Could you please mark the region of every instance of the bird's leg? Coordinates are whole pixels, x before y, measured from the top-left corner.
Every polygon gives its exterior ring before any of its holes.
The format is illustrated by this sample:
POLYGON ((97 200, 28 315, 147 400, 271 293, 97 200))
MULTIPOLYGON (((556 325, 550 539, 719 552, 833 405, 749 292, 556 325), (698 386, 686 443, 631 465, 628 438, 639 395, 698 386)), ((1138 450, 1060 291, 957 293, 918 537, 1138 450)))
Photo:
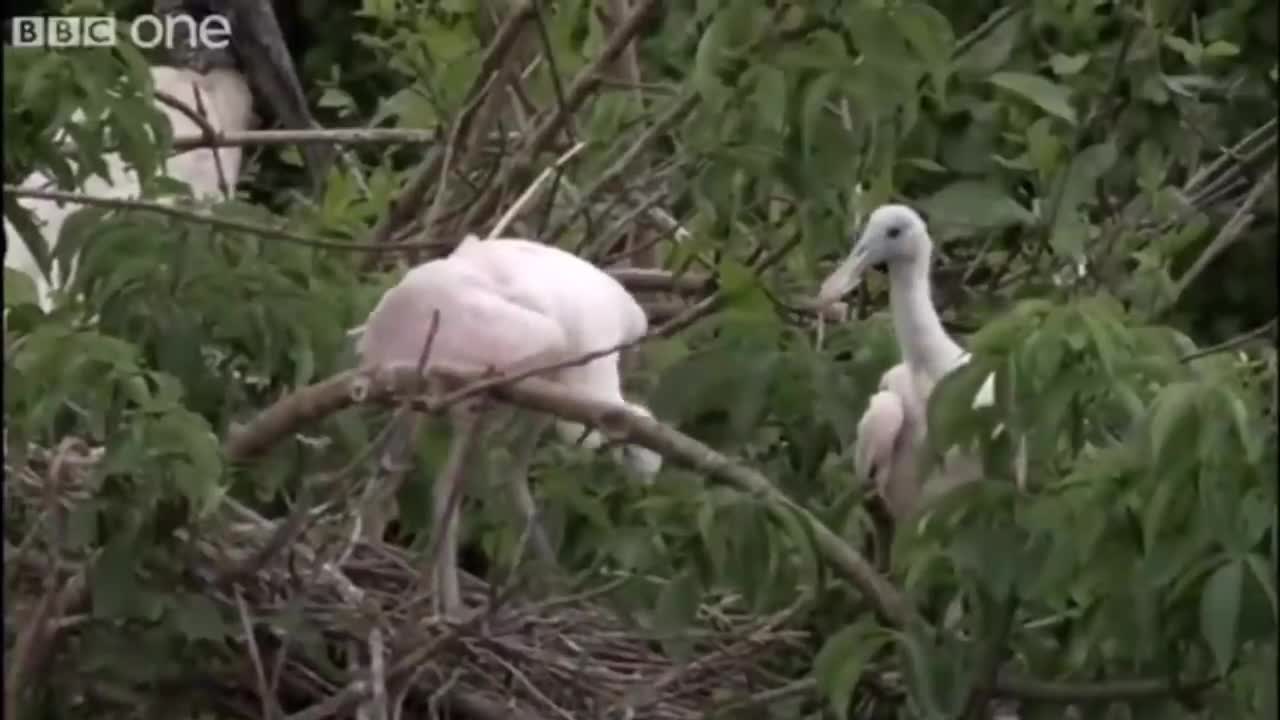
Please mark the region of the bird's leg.
POLYGON ((405 410, 394 417, 392 421, 395 427, 390 429, 379 462, 378 470, 361 499, 359 512, 362 520, 361 536, 370 541, 382 541, 385 529, 397 510, 395 502, 396 494, 412 464, 413 445, 421 426, 422 416, 416 412, 405 410))
POLYGON ((539 559, 549 569, 557 568, 555 553, 539 519, 539 512, 528 485, 528 473, 538 441, 554 419, 550 416, 540 414, 531 419, 529 428, 519 439, 513 450, 514 465, 509 483, 515 505, 524 524, 524 531, 528 536, 539 559))
POLYGON ((483 429, 483 404, 477 399, 468 399, 448 409, 455 428, 445 466, 436 480, 433 497, 433 532, 428 555, 434 579, 433 600, 437 613, 454 618, 460 614, 463 605, 457 564, 458 548, 458 515, 466 471, 483 429))

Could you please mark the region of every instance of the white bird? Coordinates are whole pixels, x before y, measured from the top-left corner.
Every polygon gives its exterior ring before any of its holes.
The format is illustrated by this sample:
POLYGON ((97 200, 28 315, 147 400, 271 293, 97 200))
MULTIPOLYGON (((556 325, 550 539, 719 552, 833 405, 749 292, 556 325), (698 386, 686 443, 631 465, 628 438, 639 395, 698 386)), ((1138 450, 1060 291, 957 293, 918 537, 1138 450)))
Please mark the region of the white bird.
MULTIPOLYGON (((637 340, 647 332, 648 320, 642 308, 622 285, 592 264, 558 248, 522 239, 488 239, 468 235, 451 255, 416 266, 380 299, 360 331, 357 347, 363 368, 418 366, 436 310, 439 314, 438 325, 424 371, 438 363, 466 371, 519 372, 560 362, 637 340)), ((649 417, 648 409, 624 400, 616 352, 584 363, 543 374, 593 399, 621 405, 649 417)), ((444 536, 435 572, 437 605, 448 615, 462 608, 457 566, 457 519, 446 513, 449 488, 438 482, 434 494, 434 519, 444 536)), ((631 446, 621 449, 622 460, 647 479, 660 471, 662 456, 646 448, 631 446)), ((517 473, 512 482, 526 520, 533 523, 531 500, 526 506, 519 496, 529 497, 524 473, 517 473)), ((557 431, 566 441, 577 441, 586 429, 577 423, 557 421, 557 431)), ((581 442, 594 449, 605 443, 599 433, 592 431, 581 442)), ((460 411, 453 416, 456 423, 464 417, 460 411)))
MULTIPOLYGON (((919 504, 923 482, 917 475, 916 455, 923 443, 926 432, 925 409, 934 386, 948 373, 967 363, 971 356, 946 333, 932 301, 930 291, 930 263, 933 244, 923 219, 908 206, 886 205, 874 210, 849 256, 822 283, 818 296, 818 305, 829 305, 856 287, 868 267, 886 264, 890 280, 890 303, 893 325, 903 362, 887 371, 859 424, 854 458, 859 475, 872 480, 892 513, 900 520, 919 504)), ((953 451, 945 458, 936 481, 931 480, 928 495, 981 477, 981 466, 953 451)), ((994 404, 994 374, 988 377, 975 397, 974 408, 994 404)))
POLYGON ((921 444, 924 426, 923 415, 914 405, 917 399, 911 385, 909 369, 904 363, 892 367, 882 376, 878 391, 869 399, 867 409, 858 423, 855 445, 855 469, 859 478, 869 479, 894 518, 907 516, 916 504, 919 494, 915 479, 917 465, 913 451, 921 444))
MULTIPOLYGON (((150 73, 155 90, 167 92, 194 109, 204 107, 203 115, 215 131, 235 132, 250 129, 257 121, 252 109, 253 98, 248 84, 241 72, 225 67, 214 67, 206 75, 184 68, 153 66, 150 73)), ((171 156, 165 162, 165 174, 188 185, 194 197, 201 200, 216 198, 221 194, 220 177, 228 190, 234 191, 240 172, 243 152, 240 147, 194 149, 171 156)), ((8 239, 4 265, 26 273, 36 284, 39 305, 47 312, 53 308, 53 292, 67 285, 74 274, 77 262, 73 257, 67 267, 50 267, 48 274, 41 270, 33 255, 10 221, 5 219, 5 232, 8 239)), ((91 196, 134 200, 140 196, 140 184, 136 175, 116 152, 103 157, 107 176, 89 176, 75 192, 91 196)), ((76 203, 61 203, 50 200, 23 198, 18 202, 33 212, 50 258, 58 241, 62 226, 69 215, 82 207, 76 203)), ((203 130, 186 114, 162 102, 156 102, 173 128, 174 137, 199 135, 203 130)), ((55 180, 37 171, 24 179, 20 186, 27 189, 47 189, 55 180)), ((76 112, 71 122, 83 122, 83 113, 76 112)))

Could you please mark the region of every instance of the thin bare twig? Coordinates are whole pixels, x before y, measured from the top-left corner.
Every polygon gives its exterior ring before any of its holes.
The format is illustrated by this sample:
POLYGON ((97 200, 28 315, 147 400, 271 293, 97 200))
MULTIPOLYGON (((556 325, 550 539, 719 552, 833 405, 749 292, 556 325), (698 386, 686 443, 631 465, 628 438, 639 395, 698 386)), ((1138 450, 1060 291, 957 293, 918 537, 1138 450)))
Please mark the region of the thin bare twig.
POLYGON ((496 223, 487 238, 492 239, 500 236, 511 222, 523 211, 524 207, 534 196, 545 182, 556 172, 560 171, 574 157, 587 147, 586 142, 578 142, 561 156, 550 166, 543 170, 496 223))
POLYGON ((548 145, 599 82, 600 71, 607 64, 613 62, 640 29, 644 21, 657 5, 659 0, 640 0, 631 14, 609 37, 604 48, 577 76, 567 91, 564 104, 536 128, 515 158, 503 168, 499 176, 473 204, 463 222, 464 227, 474 227, 480 218, 488 214, 498 202, 505 189, 525 176, 537 157, 548 145))
MULTIPOLYGON (((458 133, 458 138, 464 138, 475 113, 492 81, 492 77, 515 44, 521 29, 534 13, 533 0, 517 0, 487 48, 472 88, 469 92, 463 110, 455 121, 454 132, 458 133)), ((387 243, 393 232, 413 218, 428 189, 438 173, 442 159, 441 153, 434 153, 419 166, 410 180, 391 203, 386 213, 375 227, 369 244, 377 245, 387 243)))
POLYGON ((1278 319, 1274 317, 1262 325, 1217 344, 1190 352, 1179 358, 1182 363, 1191 362, 1211 355, 1234 350, 1250 342, 1273 332, 1277 326, 1278 319))
POLYGON ((1253 219, 1252 211, 1254 207, 1264 195, 1271 191, 1276 175, 1276 169, 1274 165, 1260 182, 1256 184, 1244 201, 1191 266, 1176 282, 1163 310, 1167 310, 1175 305, 1181 296, 1197 277, 1223 252, 1236 242, 1253 219))
POLYGON ((265 671, 249 611, 240 588, 236 587, 233 592, 245 640, 255 672, 255 678, 258 685, 261 706, 262 717, 267 720, 277 717, 279 709, 275 699, 270 692, 265 671))
POLYGON ((215 132, 210 136, 174 136, 173 148, 179 151, 205 147, 262 146, 308 144, 369 145, 396 144, 414 145, 435 143, 438 139, 438 131, 400 128, 377 128, 354 127, 304 130, 265 130, 230 132, 225 131, 215 132))
POLYGON ((303 236, 291 232, 244 221, 218 217, 208 214, 187 210, 156 202, 104 197, 52 190, 36 190, 5 184, 2 191, 13 196, 60 202, 67 202, 118 210, 150 212, 229 231, 255 235, 320 249, 359 252, 378 253, 410 247, 425 249, 441 248, 440 242, 406 243, 380 248, 373 248, 361 243, 349 243, 325 240, 303 236))

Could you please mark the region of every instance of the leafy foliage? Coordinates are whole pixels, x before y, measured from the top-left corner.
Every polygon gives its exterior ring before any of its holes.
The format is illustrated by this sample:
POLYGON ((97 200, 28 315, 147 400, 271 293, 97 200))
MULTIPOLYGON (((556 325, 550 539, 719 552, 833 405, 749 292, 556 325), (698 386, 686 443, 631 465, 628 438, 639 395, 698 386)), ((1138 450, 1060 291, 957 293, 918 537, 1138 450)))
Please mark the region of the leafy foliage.
MULTIPOLYGON (((629 381, 665 423, 753 466, 855 547, 876 532, 848 458, 858 418, 882 371, 897 361, 883 278, 869 277, 852 322, 828 328, 821 348, 788 299, 810 295, 830 261, 849 250, 849 232, 879 203, 908 201, 926 211, 938 249, 935 293, 949 325, 967 331, 974 361, 939 384, 929 404, 931 452, 960 446, 982 457, 987 481, 949 494, 895 533, 889 574, 934 629, 888 626, 822 561, 807 523, 770 514, 762 501, 670 464, 653 487, 637 488, 606 460, 550 444, 536 453, 532 474, 561 563, 583 579, 621 578, 607 602, 659 638, 672 658, 692 652, 682 633, 715 601, 760 616, 800 605, 788 621, 811 632, 809 652, 777 660, 781 674, 815 683, 804 703, 776 702, 771 717, 955 717, 990 679, 986 655, 1042 681, 1105 682, 1135 678, 1205 680, 1196 711, 1171 692, 1080 694, 1087 717, 1121 707, 1128 717, 1249 717, 1276 712, 1276 360, 1274 350, 1229 339, 1276 317, 1274 267, 1275 195, 1264 192, 1230 251, 1193 273, 1218 231, 1275 168, 1275 5, 1241 0, 1210 6, 1184 3, 875 1, 776 4, 704 0, 665 4, 636 42, 641 78, 613 78, 576 112, 567 135, 588 145, 562 175, 543 219, 528 209, 510 231, 551 241, 611 265, 625 261, 604 230, 656 241, 655 262, 677 274, 713 273, 719 309, 682 333, 645 345, 629 381), (648 132, 635 165, 593 195, 586 191, 648 132), (973 391, 994 372, 995 406, 972 410, 973 391), (1015 450, 1025 439, 1027 490, 1015 488, 1015 450), (1229 151, 1260 127, 1266 140, 1229 151)), ((363 272, 363 256, 150 213, 84 208, 64 225, 58 254, 80 253, 80 269, 63 308, 43 315, 25 278, 5 270, 7 466, 22 467, 28 450, 75 436, 106 450, 53 552, 81 560, 96 554, 75 672, 133 688, 172 687, 236 629, 236 617, 204 597, 186 561, 216 507, 231 497, 274 516, 365 450, 379 427, 373 412, 344 410, 245 468, 228 462, 218 438, 281 396, 352 365, 348 335, 399 273, 363 272)), ((313 38, 296 63, 324 124, 434 130, 443 144, 473 89, 495 27, 485 2, 368 2, 304 7, 313 38)), ((145 178, 154 177, 172 141, 152 105, 144 58, 124 47, 61 53, 5 49, 5 183, 39 170, 68 188, 100 168, 100 155, 114 148, 145 178)), ((433 238, 460 237, 469 208, 602 49, 616 24, 592 2, 559 0, 515 53, 523 99, 482 111, 467 168, 452 170, 439 214, 417 213, 433 238)), ((237 198, 197 209, 219 218, 362 242, 422 159, 422 149, 358 145, 314 199, 298 195, 297 149, 267 147, 250 163, 237 198)), ((516 565, 522 537, 492 485, 473 490, 463 530, 493 569, 516 565)), ((426 482, 415 476, 401 491, 397 541, 424 552, 430 530, 426 482)), ((432 427, 419 448, 420 474, 428 478, 444 463, 445 431, 432 427)), ((6 507, 11 544, 37 527, 35 512, 6 507)), ((4 211, 31 244, 38 233, 13 196, 4 211)), ((1058 703, 1026 701, 1023 715, 1059 712, 1058 703)), ((495 440, 486 464, 512 461, 495 440)))

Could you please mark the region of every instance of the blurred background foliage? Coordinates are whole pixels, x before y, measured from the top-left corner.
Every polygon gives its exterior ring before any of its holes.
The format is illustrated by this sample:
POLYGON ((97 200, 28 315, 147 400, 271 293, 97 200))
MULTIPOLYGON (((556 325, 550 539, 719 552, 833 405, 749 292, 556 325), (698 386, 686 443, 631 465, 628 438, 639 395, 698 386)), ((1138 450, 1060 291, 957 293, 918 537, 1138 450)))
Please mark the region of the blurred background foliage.
MULTIPOLYGON (((712 596, 760 614, 806 599, 793 623, 812 632, 811 653, 782 660, 779 673, 812 685, 760 711, 771 717, 957 717, 991 653, 1030 677, 1100 683, 1138 676, 1208 682, 1206 691, 1069 697, 1088 718, 1261 717, 1275 715, 1276 541, 1276 360, 1270 332, 1239 337, 1276 320, 1276 3, 1050 0, 991 2, 668 0, 647 20, 636 41, 637 76, 614 67, 537 166, 582 139, 552 201, 518 219, 512 231, 586 253, 601 264, 650 266, 713 277, 720 308, 683 332, 641 348, 628 382, 664 422, 755 467, 851 543, 864 548, 874 527, 849 458, 857 420, 881 373, 896 361, 884 276, 868 278, 848 323, 828 324, 820 347, 810 317, 796 311, 877 204, 906 201, 925 212, 936 242, 935 298, 949 327, 975 352, 975 361, 940 385, 929 407, 933 446, 966 445, 982 451, 990 481, 951 496, 894 538, 891 576, 944 632, 935 637, 876 624, 861 600, 822 564, 804 527, 780 522, 755 499, 671 463, 652 488, 636 487, 606 460, 546 443, 532 471, 562 563, 587 583, 604 576, 626 578, 610 602, 654 632, 683 628, 712 596), (1009 448, 987 439, 998 422, 1029 436, 1029 491, 1013 488, 1009 448), (988 372, 997 374, 997 406, 972 412, 966 398, 988 372), (642 135, 653 135, 626 174, 605 174, 642 135), (904 696, 870 693, 875 678, 898 672, 904 696), (1251 220, 1237 235, 1219 236, 1238 211, 1251 220), (599 241, 616 223, 625 247, 599 241)), ((31 304, 30 284, 6 269, 6 469, 21 466, 29 443, 50 449, 70 434, 107 448, 88 497, 71 512, 61 551, 99 554, 78 668, 142 688, 189 675, 203 648, 236 631, 185 579, 176 527, 198 527, 226 494, 276 515, 318 474, 355 458, 381 425, 380 414, 357 408, 338 414, 249 467, 228 464, 218 439, 284 394, 352 365, 348 336, 401 270, 363 268, 363 253, 312 247, 154 214, 86 209, 64 227, 57 254, 84 253, 73 302, 46 316, 31 304)), ((302 2, 277 5, 311 108, 322 125, 428 129, 444 142, 508 4, 486 0, 302 2)), ((149 102, 144 57, 125 49, 36 52, 5 47, 5 183, 39 168, 71 187, 110 146, 152 179, 170 140, 153 144, 140 128, 163 123, 149 102), (79 151, 68 158, 53 141, 54 130, 67 130, 79 151)), ((310 193, 296 147, 249 147, 236 199, 209 208, 213 215, 333 240, 362 243, 428 150, 420 145, 353 145, 318 193, 310 193)), ((521 60, 523 97, 486 106, 487 133, 427 235, 444 243, 489 228, 504 208, 464 225, 477 194, 603 46, 615 20, 603 2, 548 2, 521 60)), ((428 479, 443 460, 447 431, 432 424, 389 539, 421 548, 430 532, 428 479)), ((486 568, 509 564, 519 536, 499 503, 468 501, 463 532, 486 568)), ((14 545, 37 521, 9 503, 5 534, 14 545)), ((137 13, 143 4, 75 1, 67 11, 137 13)), ((1060 701, 1022 704, 1023 717, 1063 717, 1060 701)), ((698 297, 650 292, 646 307, 684 306, 698 297)), ((489 464, 510 461, 495 440, 489 464)))

